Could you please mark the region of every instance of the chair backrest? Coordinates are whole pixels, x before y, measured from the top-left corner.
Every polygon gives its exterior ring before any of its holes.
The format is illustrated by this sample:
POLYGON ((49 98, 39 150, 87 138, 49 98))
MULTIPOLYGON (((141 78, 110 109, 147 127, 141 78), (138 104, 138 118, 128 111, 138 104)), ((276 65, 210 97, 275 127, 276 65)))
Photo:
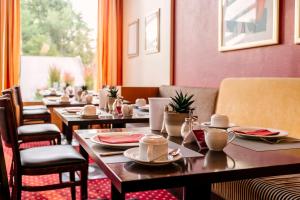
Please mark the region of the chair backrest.
POLYGON ((0 133, 5 143, 9 141, 8 146, 12 148, 13 156, 14 161, 16 165, 20 166, 20 154, 19 149, 18 138, 16 122, 15 116, 13 110, 11 99, 6 96, 1 96, 0 99, 0 133), (9 140, 5 142, 5 138, 9 140))
POLYGON ((13 110, 15 114, 17 121, 17 126, 21 125, 20 124, 19 106, 18 105, 16 101, 17 101, 16 99, 16 95, 14 93, 13 89, 9 88, 11 89, 6 89, 2 91, 2 95, 6 95, 9 96, 9 99, 10 97, 13 105, 13 110))
POLYGON ((1 134, 0 135, 0 195, 0 199, 10 199, 10 194, 8 182, 6 167, 4 154, 3 150, 1 134))
POLYGON ((22 97, 21 93, 20 86, 14 86, 13 92, 14 92, 15 99, 18 107, 18 111, 19 119, 20 124, 23 124, 23 104, 22 97))

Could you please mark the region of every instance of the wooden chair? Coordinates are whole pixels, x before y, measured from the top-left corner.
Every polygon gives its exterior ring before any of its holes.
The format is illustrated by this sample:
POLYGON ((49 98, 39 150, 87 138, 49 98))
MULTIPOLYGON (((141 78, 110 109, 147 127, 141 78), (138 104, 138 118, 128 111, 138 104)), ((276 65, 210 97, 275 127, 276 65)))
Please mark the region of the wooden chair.
POLYGON ((81 199, 87 199, 87 181, 88 163, 71 145, 55 145, 39 147, 35 147, 22 150, 19 147, 19 138, 17 133, 16 120, 13 110, 13 106, 10 98, 4 97, 0 97, 0 130, 4 140, 8 138, 11 140, 5 142, 10 144, 13 153, 14 173, 14 178, 12 194, 13 199, 21 200, 21 190, 32 191, 50 190, 70 187, 71 190, 72 199, 75 199, 75 186, 81 186, 81 199), (22 176, 25 175, 35 176, 59 173, 59 174, 64 172, 70 172, 70 180, 66 182, 62 182, 50 185, 36 186, 26 186, 22 185, 22 176), (80 171, 80 180, 75 181, 75 172, 80 171))
POLYGON ((2 144, 2 138, 0 133, 0 200, 5 200, 10 199, 10 194, 8 182, 7 173, 6 169, 5 160, 2 144))
MULTIPOLYGON (((2 94, 6 97, 11 99, 13 111, 16 117, 17 130, 19 142, 19 144, 23 143, 39 141, 49 141, 51 145, 52 144, 61 144, 61 133, 59 129, 56 125, 47 123, 45 124, 39 124, 25 125, 19 126, 19 122, 17 110, 17 106, 15 102, 14 94, 12 89, 7 89, 2 91, 2 94)), ((13 176, 14 172, 14 168, 13 163, 11 163, 9 184, 12 185, 13 176)), ((6 146, 11 147, 10 142, 6 142, 6 146)), ((4 141, 10 141, 10 139, 6 137, 4 141)), ((60 178, 61 180, 61 176, 60 174, 60 178)))
POLYGON ((21 125, 25 124, 29 124, 33 122, 41 121, 46 123, 50 123, 51 121, 51 115, 49 110, 45 107, 39 107, 41 106, 36 107, 32 106, 28 107, 24 107, 23 104, 22 98, 21 91, 19 86, 15 86, 13 90, 14 90, 15 95, 16 99, 16 102, 19 107, 20 123, 21 125))
POLYGON ((11 99, 11 101, 13 106, 13 110, 15 114, 17 121, 16 123, 18 128, 17 129, 18 134, 20 142, 22 143, 38 141, 50 141, 54 144, 61 144, 61 133, 59 129, 56 125, 48 123, 39 124, 23 125, 20 126, 20 117, 17 112, 17 108, 18 106, 16 103, 14 93, 12 89, 7 89, 2 91, 2 94, 11 99))

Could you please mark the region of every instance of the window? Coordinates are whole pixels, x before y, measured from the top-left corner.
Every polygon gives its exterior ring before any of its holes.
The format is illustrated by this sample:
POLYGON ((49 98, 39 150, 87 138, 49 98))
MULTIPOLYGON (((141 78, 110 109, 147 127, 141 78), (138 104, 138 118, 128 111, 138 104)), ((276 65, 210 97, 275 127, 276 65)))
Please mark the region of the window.
POLYGON ((54 88, 58 89, 63 87, 67 84, 75 86, 80 86, 85 85, 89 89, 93 89, 95 81, 96 60, 95 56, 96 52, 97 24, 98 7, 97 0, 26 0, 21 0, 21 35, 22 39, 21 66, 21 71, 20 84, 24 101, 40 100, 39 91, 48 88, 54 88))

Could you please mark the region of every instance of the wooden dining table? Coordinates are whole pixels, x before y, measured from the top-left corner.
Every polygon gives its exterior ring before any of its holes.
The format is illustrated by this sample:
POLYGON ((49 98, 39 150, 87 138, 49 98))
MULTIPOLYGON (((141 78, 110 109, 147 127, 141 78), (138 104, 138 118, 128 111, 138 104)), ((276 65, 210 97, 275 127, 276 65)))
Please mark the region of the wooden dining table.
POLYGON ((167 165, 158 167, 139 164, 121 155, 107 156, 101 156, 101 152, 114 151, 118 151, 115 149, 108 149, 92 141, 91 138, 100 133, 115 131, 161 134, 160 132, 152 131, 148 128, 136 128, 132 129, 106 129, 108 130, 99 129, 77 130, 74 134, 80 146, 80 151, 85 158, 91 157, 104 172, 111 181, 112 200, 125 199, 125 193, 131 192, 158 189, 182 187, 182 199, 210 199, 211 193, 211 185, 214 183, 254 178, 290 174, 300 172, 300 149, 292 149, 269 151, 259 152, 248 149, 235 144, 228 144, 225 148, 223 152, 201 152, 206 155, 196 154, 199 150, 196 144, 181 145, 182 139, 166 136, 168 135, 162 134, 170 141, 175 149, 174 144, 178 145, 182 147, 183 157, 181 160, 167 165))
POLYGON ((78 114, 67 113, 65 107, 61 108, 57 107, 59 108, 53 108, 53 111, 60 120, 62 123, 62 127, 63 133, 66 137, 68 143, 70 144, 72 141, 72 137, 74 129, 74 126, 76 126, 80 129, 86 129, 91 125, 104 125, 102 124, 108 125, 108 124, 115 128, 123 128, 125 127, 127 123, 149 123, 149 112, 142 111, 135 108, 132 116, 124 116, 122 115, 109 113, 109 112, 104 110, 100 110, 100 114, 95 118, 83 118, 78 114))

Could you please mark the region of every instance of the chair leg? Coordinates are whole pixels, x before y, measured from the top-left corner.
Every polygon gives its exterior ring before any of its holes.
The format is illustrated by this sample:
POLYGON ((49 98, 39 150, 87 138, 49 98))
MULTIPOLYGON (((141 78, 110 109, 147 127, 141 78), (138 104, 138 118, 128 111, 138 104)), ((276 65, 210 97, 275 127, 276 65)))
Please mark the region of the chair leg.
POLYGON ((59 182, 62 183, 62 173, 59 173, 59 182))
MULTIPOLYGON (((71 192, 72 200, 76 200, 76 187, 75 186, 71 186, 71 192)), ((75 182, 75 172, 73 171, 71 172, 70 173, 70 180, 71 182, 75 182)))
POLYGON ((15 200, 21 200, 22 186, 22 176, 17 172, 14 176, 14 183, 12 189, 12 198, 15 200))
POLYGON ((14 169, 14 162, 13 161, 11 162, 10 171, 9 186, 13 186, 13 184, 14 180, 13 182, 14 176, 14 171, 13 173, 14 169))
POLYGON ((81 177, 81 200, 85 200, 88 199, 88 190, 87 185, 88 169, 88 165, 85 165, 87 166, 83 169, 82 169, 80 173, 81 177))
POLYGON ((60 145, 61 143, 61 135, 59 133, 59 136, 57 138, 57 144, 60 145))

